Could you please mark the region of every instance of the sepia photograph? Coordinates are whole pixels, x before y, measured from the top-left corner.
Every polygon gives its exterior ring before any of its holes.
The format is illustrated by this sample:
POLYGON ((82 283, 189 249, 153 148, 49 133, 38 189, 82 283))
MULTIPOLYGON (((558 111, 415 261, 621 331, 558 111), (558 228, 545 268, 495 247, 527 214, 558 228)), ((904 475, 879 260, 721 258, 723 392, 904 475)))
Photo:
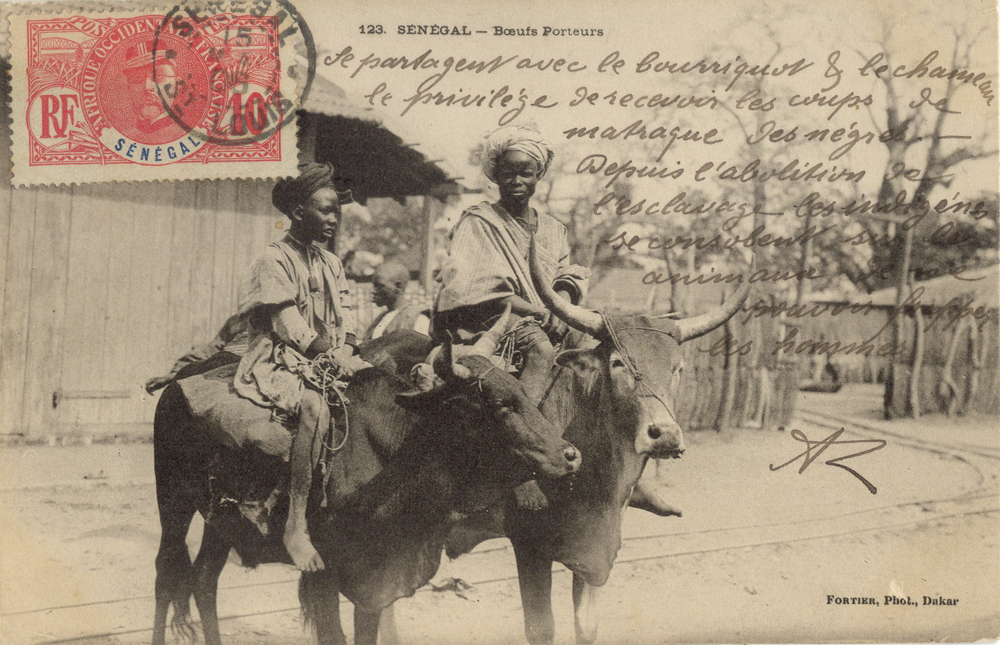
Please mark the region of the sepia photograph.
POLYGON ((340 1, 304 0, 0 0, 0 645, 420 645, 983 642, 1000 640, 1000 195, 997 4, 988 0, 640 0, 340 1))

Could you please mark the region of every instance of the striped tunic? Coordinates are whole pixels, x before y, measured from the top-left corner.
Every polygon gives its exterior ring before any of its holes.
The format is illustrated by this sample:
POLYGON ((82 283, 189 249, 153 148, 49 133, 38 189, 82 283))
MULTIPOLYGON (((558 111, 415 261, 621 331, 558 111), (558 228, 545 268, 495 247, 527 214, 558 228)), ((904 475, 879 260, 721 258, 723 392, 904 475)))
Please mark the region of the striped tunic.
MULTIPOLYGON (((442 314, 464 309, 483 312, 482 318, 475 327, 485 326, 488 313, 499 313, 499 301, 514 294, 536 305, 544 304, 532 284, 528 260, 530 233, 499 205, 483 202, 468 209, 462 216, 451 233, 449 257, 440 274, 442 285, 435 307, 436 313, 442 314)), ((568 292, 577 303, 585 292, 589 270, 570 264, 566 228, 551 216, 539 213, 535 237, 542 270, 542 277, 556 288, 568 292)))

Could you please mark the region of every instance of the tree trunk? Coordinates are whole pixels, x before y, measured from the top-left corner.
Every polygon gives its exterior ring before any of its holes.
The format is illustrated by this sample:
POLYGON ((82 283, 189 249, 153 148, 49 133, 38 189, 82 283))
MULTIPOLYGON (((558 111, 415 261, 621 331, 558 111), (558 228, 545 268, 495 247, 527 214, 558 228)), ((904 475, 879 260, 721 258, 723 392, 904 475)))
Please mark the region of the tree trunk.
POLYGON ((421 222, 421 258, 420 275, 422 284, 427 295, 433 296, 435 285, 433 273, 433 250, 434 224, 437 207, 435 198, 428 194, 422 197, 421 222))
MULTIPOLYGON (((722 404, 715 425, 716 431, 723 432, 729 430, 732 423, 736 384, 739 366, 738 356, 726 351, 724 365, 723 381, 722 404)), ((733 330, 732 317, 724 323, 724 329, 727 339, 733 339, 733 330)), ((722 294, 725 298, 725 289, 722 294)))
POLYGON ((916 307, 914 312, 915 340, 915 344, 912 365, 912 372, 909 385, 910 395, 910 404, 914 418, 919 418, 921 414, 920 387, 920 380, 924 354, 925 344, 925 335, 922 312, 920 307, 916 307))

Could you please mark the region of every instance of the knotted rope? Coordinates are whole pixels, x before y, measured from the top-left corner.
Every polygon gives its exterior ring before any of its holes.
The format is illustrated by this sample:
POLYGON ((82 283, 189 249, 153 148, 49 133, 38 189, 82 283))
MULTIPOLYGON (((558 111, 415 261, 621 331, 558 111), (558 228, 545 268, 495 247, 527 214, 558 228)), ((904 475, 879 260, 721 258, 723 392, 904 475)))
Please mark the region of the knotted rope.
POLYGON ((644 375, 637 367, 633 358, 618 338, 618 331, 633 330, 655 332, 670 336, 669 332, 650 327, 622 327, 616 330, 607 315, 601 313, 609 339, 622 358, 623 362, 639 388, 644 389, 649 394, 638 394, 641 396, 654 398, 672 415, 672 408, 649 385, 644 382, 644 375))
POLYGON ((328 504, 327 492, 329 480, 332 474, 331 466, 334 455, 344 447, 349 437, 350 425, 347 407, 350 400, 343 394, 353 373, 339 364, 327 353, 321 353, 310 361, 307 369, 303 369, 300 373, 306 385, 321 394, 330 411, 330 422, 327 429, 321 437, 321 453, 318 460, 322 475, 323 487, 323 499, 320 507, 325 508, 328 504), (336 416, 333 411, 338 408, 342 411, 344 431, 340 442, 333 446, 333 438, 336 431, 336 416))

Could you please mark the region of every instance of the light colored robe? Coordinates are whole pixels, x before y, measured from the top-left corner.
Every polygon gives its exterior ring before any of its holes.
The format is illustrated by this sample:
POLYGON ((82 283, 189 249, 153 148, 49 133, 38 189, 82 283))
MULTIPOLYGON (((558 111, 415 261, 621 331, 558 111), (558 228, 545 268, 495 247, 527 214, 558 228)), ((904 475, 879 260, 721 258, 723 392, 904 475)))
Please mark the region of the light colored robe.
POLYGON ((320 335, 327 337, 334 348, 344 345, 349 336, 355 336, 355 315, 343 266, 335 255, 314 245, 304 245, 289 234, 270 245, 251 267, 250 276, 241 293, 238 313, 249 322, 248 348, 241 360, 233 382, 238 394, 260 405, 278 408, 290 413, 297 413, 303 386, 299 371, 306 364, 304 354, 311 343, 320 335), (310 289, 310 275, 316 288, 310 289), (285 307, 285 315, 275 314, 285 307))
MULTIPOLYGON (((528 260, 530 233, 499 205, 483 202, 469 208, 462 216, 452 231, 448 261, 441 271, 442 286, 436 305, 437 312, 447 312, 458 308, 481 304, 515 295, 537 305, 543 304, 532 283, 528 260)), ((551 216, 539 213, 536 240, 543 278, 557 289, 567 291, 575 303, 585 294, 590 272, 586 268, 570 264, 566 228, 551 216)))

